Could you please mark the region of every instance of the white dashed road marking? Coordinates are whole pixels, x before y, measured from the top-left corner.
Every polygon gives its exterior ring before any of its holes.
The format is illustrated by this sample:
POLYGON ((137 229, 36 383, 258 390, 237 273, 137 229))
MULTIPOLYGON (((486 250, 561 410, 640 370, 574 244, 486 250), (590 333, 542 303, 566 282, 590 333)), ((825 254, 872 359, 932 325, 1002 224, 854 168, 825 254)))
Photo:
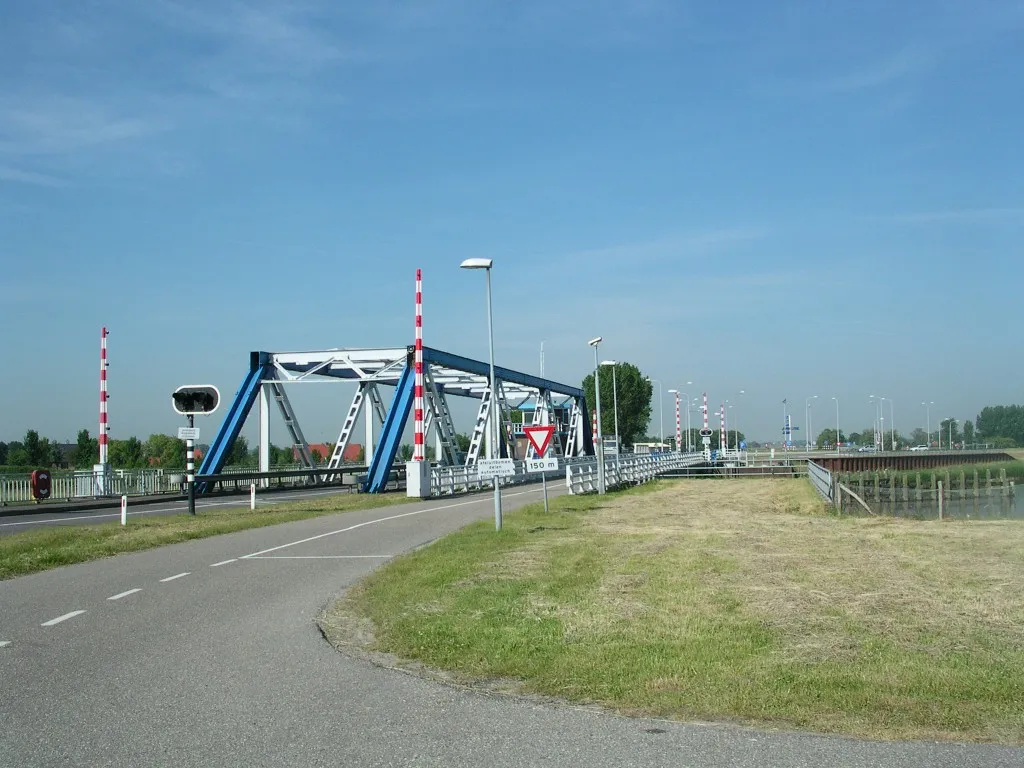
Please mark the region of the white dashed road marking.
POLYGON ((112 601, 119 600, 123 598, 141 591, 141 588, 134 588, 107 598, 108 601, 112 601))
POLYGON ((76 610, 42 623, 41 626, 46 627, 52 626, 85 613, 85 610, 76 610))
POLYGON ((0 648, 5 647, 11 644, 11 641, 0 641, 0 648))
POLYGON ((238 558, 233 558, 231 559, 212 564, 210 567, 217 567, 231 563, 236 561, 238 558))
POLYGON ((165 578, 160 580, 161 583, 165 583, 190 575, 190 572, 184 572, 176 575, 165 578))

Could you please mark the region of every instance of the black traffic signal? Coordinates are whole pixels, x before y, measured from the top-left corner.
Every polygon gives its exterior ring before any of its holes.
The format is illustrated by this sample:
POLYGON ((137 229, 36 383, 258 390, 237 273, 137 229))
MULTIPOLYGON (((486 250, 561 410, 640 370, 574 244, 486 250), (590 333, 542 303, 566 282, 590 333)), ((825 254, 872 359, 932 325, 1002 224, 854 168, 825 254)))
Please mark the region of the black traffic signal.
POLYGON ((209 414, 216 410, 219 404, 220 398, 219 392, 214 385, 186 385, 178 388, 172 395, 172 403, 175 411, 183 415, 194 415, 209 414))

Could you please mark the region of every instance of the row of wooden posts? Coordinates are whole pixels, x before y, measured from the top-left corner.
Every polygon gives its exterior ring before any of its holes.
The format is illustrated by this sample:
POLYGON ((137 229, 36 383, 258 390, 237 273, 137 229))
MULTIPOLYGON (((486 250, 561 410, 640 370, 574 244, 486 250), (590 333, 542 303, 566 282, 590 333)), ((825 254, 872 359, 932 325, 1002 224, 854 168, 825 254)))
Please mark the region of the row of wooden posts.
POLYGON ((939 519, 943 517, 945 502, 949 500, 962 500, 1013 496, 1013 480, 1008 480, 1005 469, 1000 468, 995 478, 991 469, 984 469, 984 476, 975 468, 970 476, 964 469, 954 474, 947 470, 940 481, 938 472, 930 475, 930 487, 925 487, 921 474, 873 472, 875 473, 838 474, 834 476, 836 505, 841 512, 843 505, 842 487, 853 493, 863 503, 872 502, 896 506, 900 501, 906 504, 913 503, 935 502, 939 519))

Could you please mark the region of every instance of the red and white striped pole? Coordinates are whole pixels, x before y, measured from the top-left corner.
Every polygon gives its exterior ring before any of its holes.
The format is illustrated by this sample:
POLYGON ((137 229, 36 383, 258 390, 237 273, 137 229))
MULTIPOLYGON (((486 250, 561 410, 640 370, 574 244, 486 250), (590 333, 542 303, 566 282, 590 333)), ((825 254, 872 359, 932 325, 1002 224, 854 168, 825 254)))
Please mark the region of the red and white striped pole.
POLYGON ((414 414, 415 424, 413 461, 421 461, 425 460, 424 431, 423 363, 422 326, 422 270, 417 268, 416 273, 415 308, 415 353, 414 414))
POLYGON ((103 465, 108 464, 108 421, 107 402, 108 398, 107 383, 107 339, 108 333, 107 328, 103 327, 101 333, 100 366, 100 391, 99 414, 99 432, 98 436, 99 452, 99 463, 103 465))
POLYGON ((703 393, 703 428, 706 432, 709 428, 708 419, 707 392, 703 393))
POLYGON ((592 411, 592 431, 595 454, 596 457, 598 454, 598 445, 599 441, 597 415, 596 409, 592 411))
POLYGON ((682 439, 681 427, 680 408, 680 397, 677 391, 675 394, 676 435, 676 451, 678 452, 682 449, 680 448, 682 439))
POLYGON ((726 440, 725 417, 725 406, 723 402, 720 407, 720 451, 724 452, 727 447, 726 440))

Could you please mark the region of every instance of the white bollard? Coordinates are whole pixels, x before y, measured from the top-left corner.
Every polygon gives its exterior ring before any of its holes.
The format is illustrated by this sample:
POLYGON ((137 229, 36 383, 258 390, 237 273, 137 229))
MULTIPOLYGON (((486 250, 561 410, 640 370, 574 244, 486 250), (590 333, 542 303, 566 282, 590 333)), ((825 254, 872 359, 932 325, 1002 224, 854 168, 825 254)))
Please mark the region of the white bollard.
POLYGON ((127 496, 122 494, 121 501, 121 525, 125 527, 127 520, 127 496))
POLYGON ((256 506, 256 486, 254 482, 250 487, 250 510, 255 510, 256 506))

